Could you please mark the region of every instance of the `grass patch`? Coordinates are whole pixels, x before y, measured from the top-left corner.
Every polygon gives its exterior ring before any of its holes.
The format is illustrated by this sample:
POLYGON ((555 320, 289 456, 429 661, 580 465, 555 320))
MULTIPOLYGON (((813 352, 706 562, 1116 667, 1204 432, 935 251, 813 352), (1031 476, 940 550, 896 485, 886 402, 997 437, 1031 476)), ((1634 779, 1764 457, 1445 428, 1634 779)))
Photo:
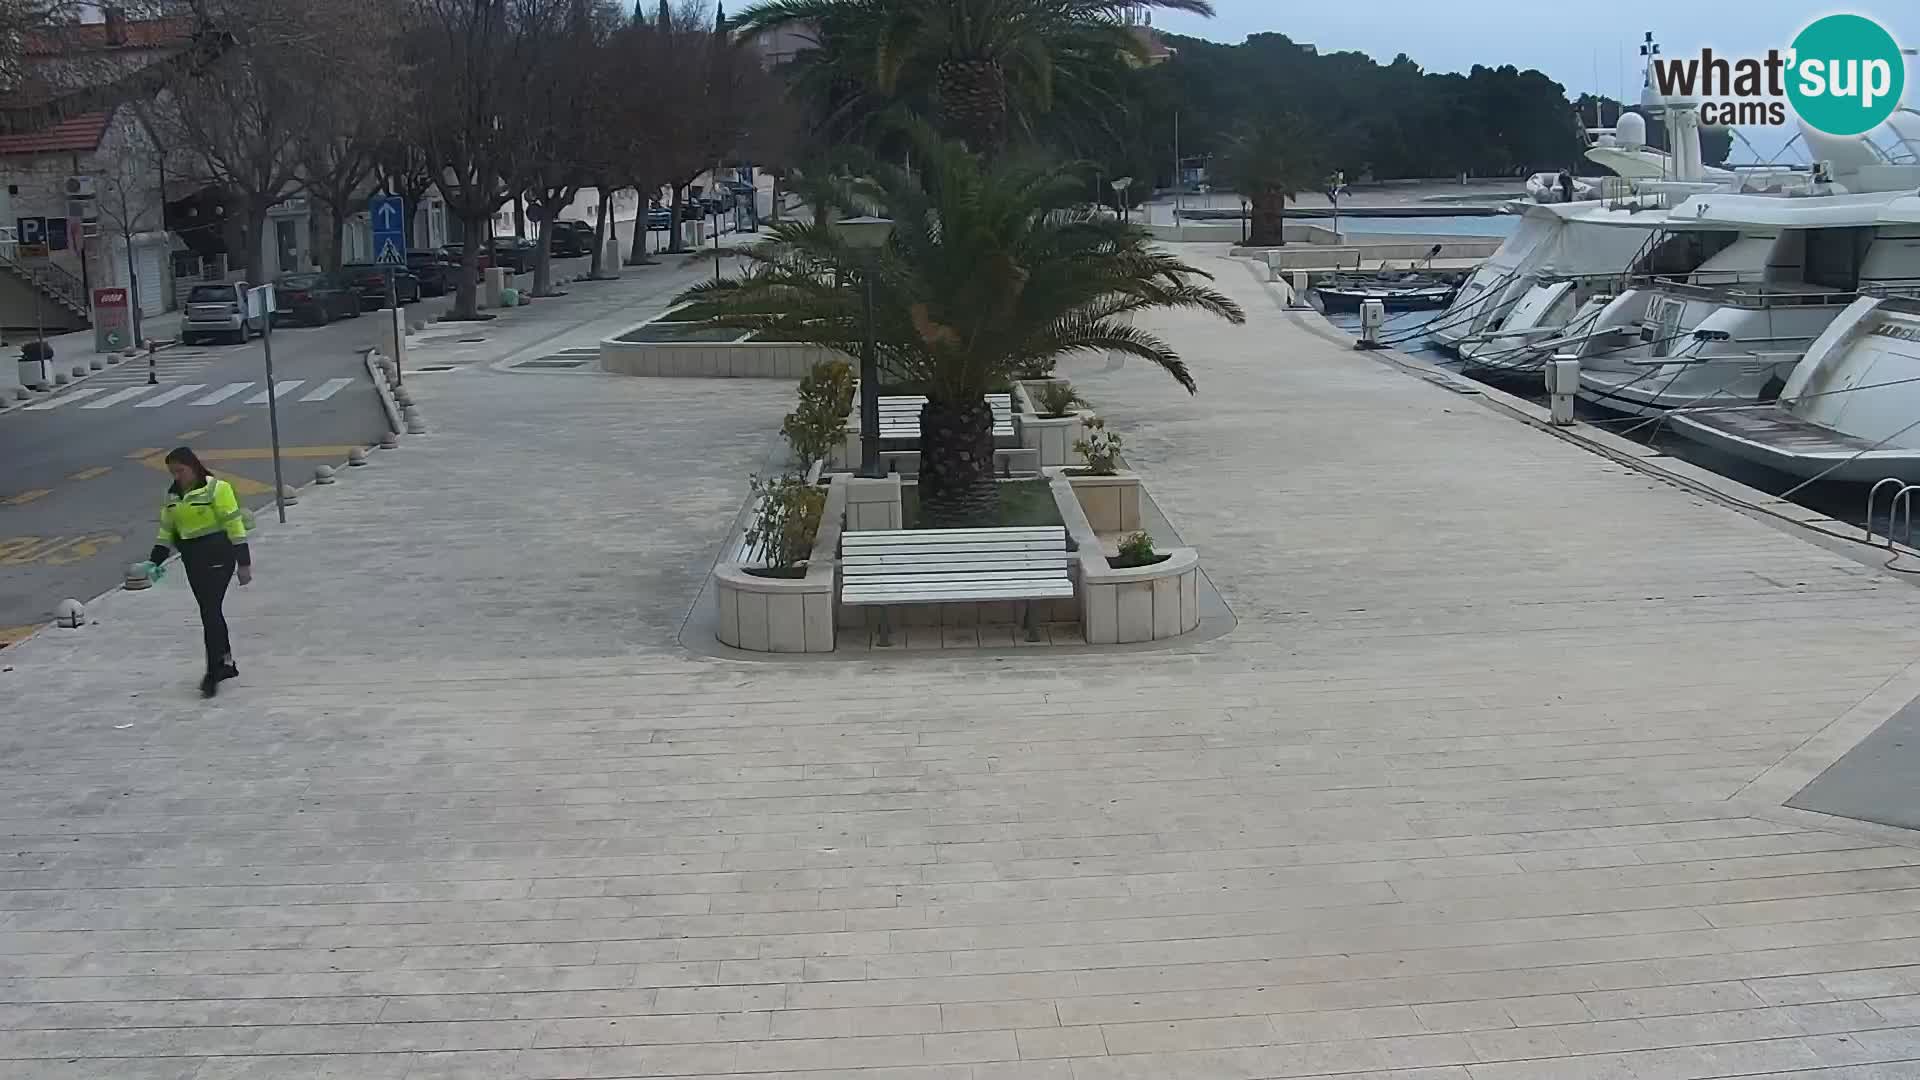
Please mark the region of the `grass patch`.
POLYGON ((630 330, 618 336, 616 340, 628 342, 661 343, 695 342, 728 343, 741 339, 742 331, 734 328, 698 328, 684 325, 651 323, 630 330))
MULTIPOLYGON (((1026 527, 1059 526, 1064 524, 1053 496, 1050 481, 1044 478, 1026 480, 998 482, 999 512, 995 520, 967 527, 1026 527)), ((902 502, 904 525, 906 529, 930 528, 920 522, 919 489, 917 484, 902 486, 902 502)))

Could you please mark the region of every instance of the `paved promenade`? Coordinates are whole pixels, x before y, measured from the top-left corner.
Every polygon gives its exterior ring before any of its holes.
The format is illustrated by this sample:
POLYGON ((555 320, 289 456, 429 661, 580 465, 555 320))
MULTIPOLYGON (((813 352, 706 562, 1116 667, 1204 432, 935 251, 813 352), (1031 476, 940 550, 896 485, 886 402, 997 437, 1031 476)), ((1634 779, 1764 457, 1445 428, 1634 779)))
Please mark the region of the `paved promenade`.
POLYGON ((304 498, 256 540, 257 580, 230 603, 242 678, 210 705, 195 697, 197 634, 184 590, 110 595, 81 632, 47 631, 0 656, 0 1075, 10 1080, 541 1080, 747 1076, 802 1080, 1221 1080, 1313 1076, 1468 1080, 1920 1076, 1920 850, 1911 834, 1781 808, 1795 790, 1920 690, 1920 591, 1891 575, 1576 447, 1347 348, 1312 318, 1285 314, 1246 267, 1200 253, 1251 315, 1244 329, 1179 315, 1155 321, 1188 354, 1203 389, 1190 400, 1159 372, 1092 359, 1068 365, 1239 619, 1231 635, 1169 651, 930 654, 793 664, 715 659, 679 644, 690 608, 792 395, 788 384, 516 373, 483 363, 553 353, 645 316, 685 266, 591 287, 478 343, 435 343, 466 366, 410 380, 433 431, 304 498))

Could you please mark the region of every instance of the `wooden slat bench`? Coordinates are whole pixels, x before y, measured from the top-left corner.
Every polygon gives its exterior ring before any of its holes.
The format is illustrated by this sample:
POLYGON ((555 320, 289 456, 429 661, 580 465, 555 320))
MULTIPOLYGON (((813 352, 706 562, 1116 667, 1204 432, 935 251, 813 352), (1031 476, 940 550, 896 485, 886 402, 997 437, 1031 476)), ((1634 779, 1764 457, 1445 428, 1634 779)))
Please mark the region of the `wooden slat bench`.
POLYGON ((880 607, 880 644, 890 644, 889 606, 907 604, 1010 601, 1027 603, 1023 621, 1030 641, 1039 638, 1033 602, 1074 597, 1066 530, 1061 526, 964 530, 869 531, 845 533, 841 542, 841 603, 850 606, 880 607))
MULTIPOLYGON (((883 441, 909 441, 917 443, 920 437, 920 416, 927 399, 923 396, 884 396, 879 399, 880 423, 880 436, 883 441)), ((1008 394, 988 394, 985 399, 993 413, 993 438, 998 439, 1011 439, 1015 436, 1012 396, 1008 394)))

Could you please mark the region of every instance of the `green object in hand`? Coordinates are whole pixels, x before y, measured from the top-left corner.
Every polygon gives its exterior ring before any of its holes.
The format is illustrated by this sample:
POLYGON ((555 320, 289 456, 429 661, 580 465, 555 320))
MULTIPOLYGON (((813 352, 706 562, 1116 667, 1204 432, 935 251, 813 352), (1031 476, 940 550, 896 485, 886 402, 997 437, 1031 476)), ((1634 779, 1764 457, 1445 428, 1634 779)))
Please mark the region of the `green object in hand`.
POLYGON ((145 567, 148 579, 152 583, 157 584, 165 577, 166 571, 163 564, 157 564, 149 561, 141 564, 145 567))

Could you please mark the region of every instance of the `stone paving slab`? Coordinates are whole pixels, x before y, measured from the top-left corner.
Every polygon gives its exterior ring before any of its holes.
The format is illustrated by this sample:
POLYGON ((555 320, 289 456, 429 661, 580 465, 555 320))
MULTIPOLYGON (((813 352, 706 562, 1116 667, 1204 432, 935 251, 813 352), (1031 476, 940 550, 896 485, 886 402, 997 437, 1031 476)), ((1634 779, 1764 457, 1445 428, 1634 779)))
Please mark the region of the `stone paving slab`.
MULTIPOLYGON (((192 695, 195 631, 181 594, 109 596, 83 632, 36 637, 0 656, 0 1076, 13 1080, 763 1077, 797 1080, 1109 1080, 1326 1076, 1476 1080, 1543 1077, 1898 1076, 1920 1074, 1920 851, 1908 835, 1777 808, 1771 785, 1911 681, 1920 603, 1904 581, 1576 448, 1337 345, 1311 317, 1281 313, 1249 268, 1201 254, 1253 318, 1243 330, 1176 315, 1154 323, 1191 356, 1203 393, 1186 399, 1158 372, 1096 360, 1069 366, 1240 620, 1230 635, 1157 653, 910 654, 812 666, 733 662, 687 652, 675 640, 792 392, 785 384, 505 374, 482 364, 414 387, 434 432, 312 494, 259 540, 260 579, 232 603, 243 678, 210 705, 192 695)), ((629 285, 528 351, 571 347, 658 283, 629 285)))

